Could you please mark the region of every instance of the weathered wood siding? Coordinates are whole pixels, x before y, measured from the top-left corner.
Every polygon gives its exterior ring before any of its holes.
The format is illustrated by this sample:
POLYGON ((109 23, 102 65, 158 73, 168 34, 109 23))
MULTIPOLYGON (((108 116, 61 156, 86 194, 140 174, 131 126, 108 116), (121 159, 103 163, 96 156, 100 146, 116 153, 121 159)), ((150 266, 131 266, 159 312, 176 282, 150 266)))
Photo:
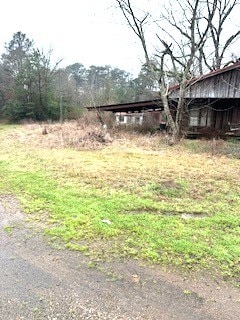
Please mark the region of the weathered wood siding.
MULTIPOLYGON (((238 69, 230 70, 223 73, 217 74, 213 76, 205 78, 202 80, 198 78, 198 81, 190 83, 187 89, 185 94, 185 98, 193 99, 198 98, 212 98, 216 99, 221 98, 240 98, 240 68, 238 69)), ((176 89, 168 96, 171 98, 177 98, 180 90, 176 89)))
POLYGON ((210 107, 212 111, 212 116, 211 127, 215 128, 217 130, 224 132, 228 131, 232 125, 236 125, 240 124, 240 107, 239 103, 240 103, 239 99, 222 99, 220 100, 216 100, 210 107))

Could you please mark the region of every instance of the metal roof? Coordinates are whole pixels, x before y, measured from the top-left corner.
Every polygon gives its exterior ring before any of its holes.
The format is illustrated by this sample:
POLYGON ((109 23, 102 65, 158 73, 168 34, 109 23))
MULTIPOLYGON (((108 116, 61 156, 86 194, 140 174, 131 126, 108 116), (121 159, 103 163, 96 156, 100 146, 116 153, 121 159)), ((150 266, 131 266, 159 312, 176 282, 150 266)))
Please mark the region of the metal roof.
POLYGON ((154 99, 152 100, 136 102, 125 103, 108 105, 87 107, 88 110, 93 110, 95 109, 103 111, 122 112, 140 112, 144 110, 149 110, 147 111, 154 110, 163 110, 161 99, 154 99))
MULTIPOLYGON (((230 71, 236 70, 240 71, 240 61, 237 62, 223 68, 212 71, 208 73, 192 79, 187 82, 186 98, 223 98, 240 97, 240 83, 239 79, 240 77, 240 73, 234 77, 228 75, 230 71), (219 79, 213 82, 211 78, 214 78, 219 79), (221 74, 223 76, 220 78, 221 74)), ((179 83, 169 88, 168 92, 170 97, 177 97, 179 87, 179 83)))

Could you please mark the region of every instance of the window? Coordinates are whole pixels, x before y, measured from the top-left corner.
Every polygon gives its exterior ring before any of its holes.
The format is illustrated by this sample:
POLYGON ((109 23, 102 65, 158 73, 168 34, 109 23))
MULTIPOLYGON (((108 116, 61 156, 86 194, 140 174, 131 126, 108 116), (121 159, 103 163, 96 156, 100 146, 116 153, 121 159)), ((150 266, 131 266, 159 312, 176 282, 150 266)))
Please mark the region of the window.
POLYGON ((198 126, 199 122, 199 110, 197 109, 191 109, 190 112, 189 125, 192 126, 198 126))
POLYGON ((142 125, 143 121, 143 114, 139 113, 134 114, 132 113, 127 114, 123 113, 125 114, 116 114, 116 123, 119 124, 133 124, 142 125))
POLYGON ((193 127, 196 126, 207 127, 211 125, 211 110, 207 107, 201 107, 197 108, 198 107, 190 109, 189 114, 190 112, 189 121, 189 126, 193 127))

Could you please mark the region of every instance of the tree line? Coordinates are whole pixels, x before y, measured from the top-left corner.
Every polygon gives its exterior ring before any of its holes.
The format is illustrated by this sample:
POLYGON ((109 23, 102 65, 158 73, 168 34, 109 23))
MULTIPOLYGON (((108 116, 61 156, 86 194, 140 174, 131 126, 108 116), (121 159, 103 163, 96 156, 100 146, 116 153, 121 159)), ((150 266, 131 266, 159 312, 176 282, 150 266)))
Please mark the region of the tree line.
POLYGON ((123 70, 109 66, 97 66, 93 65, 87 68, 82 64, 77 62, 64 68, 61 67, 61 60, 53 63, 50 51, 46 54, 34 46, 34 41, 29 39, 26 34, 20 32, 16 32, 9 43, 5 47, 5 52, 2 54, 0 62, 0 112, 1 118, 5 118, 11 121, 18 121, 22 119, 30 119, 38 121, 51 120, 59 120, 70 119, 79 117, 85 107, 95 105, 102 105, 135 101, 147 97, 154 90, 155 82, 149 76, 149 72, 147 68, 143 66, 137 78, 133 78, 129 73, 123 70))

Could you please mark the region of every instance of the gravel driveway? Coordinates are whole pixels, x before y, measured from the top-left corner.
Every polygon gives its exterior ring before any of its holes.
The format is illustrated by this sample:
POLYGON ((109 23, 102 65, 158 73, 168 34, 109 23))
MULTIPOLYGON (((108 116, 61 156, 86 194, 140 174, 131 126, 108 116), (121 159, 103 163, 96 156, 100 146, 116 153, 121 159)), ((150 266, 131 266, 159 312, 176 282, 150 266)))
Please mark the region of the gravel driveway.
POLYGON ((1 245, 0 258, 0 319, 9 320, 24 319, 28 320, 35 319, 112 319, 158 319, 211 320, 240 320, 240 293, 238 289, 218 280, 212 280, 205 277, 186 277, 171 272, 163 271, 158 267, 144 266, 134 261, 119 261, 97 264, 93 267, 89 265, 88 258, 79 253, 54 248, 47 244, 47 239, 36 231, 36 226, 26 222, 26 215, 20 211, 17 201, 13 197, 0 195, 0 241, 1 245))

